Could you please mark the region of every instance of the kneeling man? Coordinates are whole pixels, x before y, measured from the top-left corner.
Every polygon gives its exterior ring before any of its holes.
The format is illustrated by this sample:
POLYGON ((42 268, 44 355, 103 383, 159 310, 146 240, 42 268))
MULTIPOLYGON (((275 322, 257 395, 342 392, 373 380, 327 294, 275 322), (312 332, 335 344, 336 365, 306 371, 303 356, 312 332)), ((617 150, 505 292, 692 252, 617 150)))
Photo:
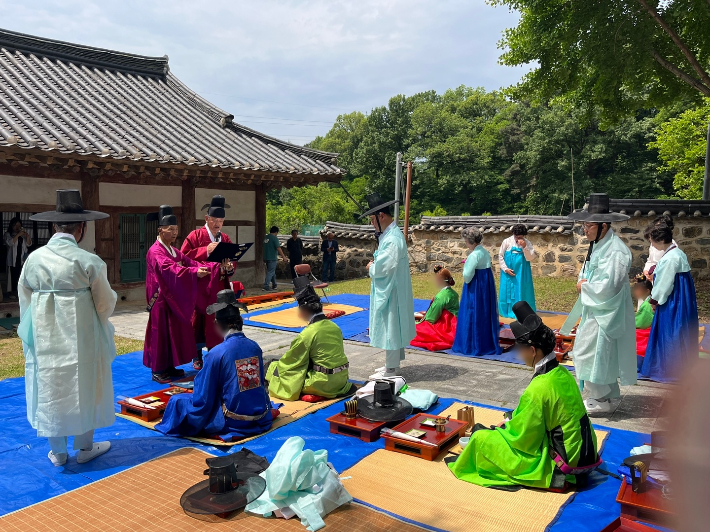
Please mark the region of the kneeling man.
POLYGON ((559 491, 564 490, 567 482, 582 484, 586 481, 587 475, 599 462, 596 437, 575 380, 567 369, 559 365, 554 352, 555 335, 532 310, 526 301, 515 303, 512 309, 518 321, 512 323, 511 328, 516 338, 518 354, 527 365, 534 368, 533 378, 520 399, 519 405, 505 423, 489 429, 477 423, 469 443, 455 462, 448 465, 457 478, 483 486, 508 486, 517 485, 559 491))
POLYGON ((295 277, 294 282, 294 296, 298 303, 298 315, 309 324, 292 342, 290 348, 280 359, 269 366, 266 378, 269 382, 269 393, 273 397, 289 401, 298 400, 301 395, 310 395, 322 398, 333 398, 346 395, 354 388, 348 381, 348 369, 349 365, 344 349, 342 332, 336 324, 325 317, 320 299, 311 285, 307 277, 295 277))
POLYGON ((242 331, 243 322, 238 308, 246 308, 238 302, 232 290, 222 290, 217 295, 217 302, 207 307, 207 313, 215 316, 215 326, 224 338, 223 342, 211 349, 204 359, 203 369, 195 377, 193 394, 174 395, 168 403, 163 419, 155 428, 168 436, 194 436, 201 433, 222 436, 226 441, 262 433, 270 429, 272 422, 271 404, 265 385, 262 351, 257 343, 245 337, 242 331))

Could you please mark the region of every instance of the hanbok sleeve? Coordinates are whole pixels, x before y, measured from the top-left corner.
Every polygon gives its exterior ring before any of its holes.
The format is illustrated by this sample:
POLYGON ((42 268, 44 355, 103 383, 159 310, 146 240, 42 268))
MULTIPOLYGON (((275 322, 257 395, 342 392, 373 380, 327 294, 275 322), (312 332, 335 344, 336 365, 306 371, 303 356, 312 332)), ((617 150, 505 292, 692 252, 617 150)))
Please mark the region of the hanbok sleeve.
POLYGON ((189 322, 192 316, 197 296, 198 279, 197 274, 199 264, 180 254, 186 264, 193 264, 189 266, 181 266, 178 261, 164 254, 155 253, 154 257, 155 263, 155 270, 161 279, 160 286, 162 295, 172 310, 184 321, 189 322))
POLYGON ((652 326, 653 319, 654 315, 652 307, 648 301, 645 301, 641 306, 635 314, 635 325, 636 329, 646 329, 652 326))
POLYGON ((20 317, 24 316, 25 312, 31 305, 32 291, 26 284, 25 277, 25 269, 23 268, 20 275, 18 282, 18 294, 20 310, 20 317))
POLYGON ((463 270, 463 278, 465 283, 469 283, 474 278, 479 259, 479 254, 474 252, 470 253, 465 262, 463 270))
POLYGON ((192 397, 192 408, 189 413, 189 417, 193 418, 190 424, 192 426, 205 426, 212 418, 218 402, 221 402, 222 392, 222 387, 220 384, 221 365, 222 357, 216 354, 209 354, 204 357, 203 368, 197 374, 194 380, 194 387, 192 397))
POLYGON ((666 303, 673 290, 676 273, 678 272, 678 261, 673 257, 669 257, 665 260, 659 261, 654 272, 655 276, 651 297, 657 304, 662 305, 666 303))
POLYGON ((206 262, 208 257, 206 246, 200 248, 198 240, 197 232, 193 231, 184 240, 180 250, 184 255, 195 261, 206 262))
POLYGON ((499 264, 501 272, 505 272, 509 268, 505 262, 504 258, 505 254, 511 246, 509 239, 505 239, 502 243, 499 250, 499 264))
POLYGON ((424 320, 425 320, 433 324, 437 322, 441 316, 444 309, 445 303, 444 297, 442 292, 440 291, 434 298, 425 315, 424 320))
POLYGON ((310 343, 304 338, 303 334, 299 334, 292 342, 290 348, 275 364, 277 364, 279 388, 279 397, 288 400, 298 400, 304 385, 310 361, 310 343))
POLYGON ((535 455, 539 453, 540 448, 546 437, 546 431, 543 406, 534 386, 529 386, 521 396, 518 406, 513 413, 511 419, 502 427, 497 429, 511 448, 529 455, 535 455))
POLYGON ((369 270, 369 276, 372 278, 378 278, 394 276, 398 265, 399 259, 396 245, 392 242, 385 242, 382 248, 378 249, 377 254, 372 265, 369 270))
POLYGON ((99 318, 102 322, 106 323, 114 310, 117 300, 117 294, 111 287, 107 279, 107 269, 106 264, 102 262, 90 281, 91 283, 91 293, 96 311, 99 318))
POLYGON ((609 300, 619 293, 623 284, 628 282, 628 269, 619 256, 612 256, 607 261, 603 270, 599 268, 600 274, 596 280, 592 282, 586 282, 581 285, 580 299, 583 305, 591 309, 606 309, 609 300))
POLYGON ((524 257, 525 257, 527 261, 531 261, 535 259, 537 256, 534 247, 531 242, 527 239, 525 239, 526 245, 526 246, 523 250, 524 257))

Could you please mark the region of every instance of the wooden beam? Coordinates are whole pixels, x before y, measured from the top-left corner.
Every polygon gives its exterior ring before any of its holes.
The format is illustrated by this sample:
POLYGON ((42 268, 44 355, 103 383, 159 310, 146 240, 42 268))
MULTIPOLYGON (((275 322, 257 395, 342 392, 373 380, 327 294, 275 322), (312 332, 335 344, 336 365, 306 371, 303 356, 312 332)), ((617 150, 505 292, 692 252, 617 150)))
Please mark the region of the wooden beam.
POLYGON ((181 182, 182 190, 181 206, 182 210, 180 230, 181 241, 185 239, 190 232, 194 230, 197 224, 195 210, 195 185, 191 179, 187 179, 181 182))
POLYGON ((263 258, 263 245, 266 234, 266 188, 263 184, 256 187, 255 210, 255 241, 254 245, 255 251, 255 257, 256 283, 263 283, 265 276, 265 266, 263 258))
MULTIPOLYGON (((99 186, 99 180, 93 177, 87 172, 81 172, 81 191, 82 203, 85 209, 99 211, 100 209, 99 186)), ((102 256, 103 248, 101 239, 97 237, 95 240, 95 251, 97 255, 102 256)), ((97 236, 101 234, 103 226, 102 224, 107 223, 103 220, 98 220, 94 222, 95 224, 95 235, 97 236)))

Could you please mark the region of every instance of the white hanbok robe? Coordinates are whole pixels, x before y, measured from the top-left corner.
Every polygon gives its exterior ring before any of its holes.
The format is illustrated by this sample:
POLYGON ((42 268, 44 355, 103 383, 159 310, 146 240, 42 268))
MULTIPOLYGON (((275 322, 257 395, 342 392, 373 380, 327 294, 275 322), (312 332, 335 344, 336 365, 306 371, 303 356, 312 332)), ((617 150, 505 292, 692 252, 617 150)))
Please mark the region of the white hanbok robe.
POLYGON ((628 277, 632 259, 630 249, 610 230, 594 247, 590 260, 579 274, 579 278, 588 280, 581 285, 580 296, 561 331, 565 335, 581 317, 572 354, 577 378, 582 382, 609 386, 613 397, 618 394, 617 378, 623 386, 635 384, 637 379, 635 316, 628 277))
POLYGON ((407 245, 400 228, 392 223, 380 237, 378 248, 374 254, 373 264, 369 269, 371 285, 369 327, 370 345, 387 350, 398 350, 407 346, 416 335, 413 302, 413 297, 407 245))
POLYGON ((54 235, 47 245, 33 252, 24 264, 18 287, 21 317, 18 333, 22 340, 25 357, 25 381, 28 420, 40 437, 56 437, 80 435, 94 429, 111 425, 115 421, 111 365, 116 353, 113 336, 115 327, 108 320, 115 307, 117 296, 108 283, 106 265, 98 256, 81 249, 71 235, 59 233, 54 235))

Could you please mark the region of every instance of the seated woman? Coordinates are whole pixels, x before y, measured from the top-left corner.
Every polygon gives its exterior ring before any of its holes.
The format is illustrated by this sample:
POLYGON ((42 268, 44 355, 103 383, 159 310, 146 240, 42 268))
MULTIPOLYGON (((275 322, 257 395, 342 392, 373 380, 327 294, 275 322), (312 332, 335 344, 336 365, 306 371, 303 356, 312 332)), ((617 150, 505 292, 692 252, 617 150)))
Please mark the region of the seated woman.
POLYGON ((262 351, 257 343, 245 337, 242 331, 243 322, 238 308, 246 308, 238 302, 232 290, 222 290, 217 295, 217 302, 207 307, 207 314, 215 314, 215 326, 225 340, 216 346, 204 357, 203 368, 195 377, 193 393, 175 395, 169 400, 163 419, 155 428, 166 435, 173 436, 219 435, 226 441, 259 434, 270 429, 273 418, 270 399, 265 387, 262 351))
POLYGON ((633 294, 637 301, 637 310, 635 314, 636 337, 637 343, 637 358, 638 370, 640 370, 647 347, 652 322, 654 316, 654 312, 650 302, 653 285, 645 275, 641 274, 636 277, 636 281, 633 288, 633 294))
POLYGON ((665 224, 656 224, 650 232, 651 244, 657 249, 665 251, 654 269, 654 282, 650 302, 655 311, 643 364, 639 372, 641 376, 660 382, 671 382, 698 357, 699 351, 698 341, 699 329, 696 291, 686 254, 672 243, 672 227, 665 224))
POLYGON ((527 301, 534 310, 536 310, 535 297, 530 261, 537 257, 533 246, 529 240, 524 237, 528 234, 527 226, 523 224, 516 224, 511 228, 512 236, 504 240, 499 251, 499 263, 501 274, 499 297, 499 313, 501 317, 514 318, 512 307, 517 301, 527 301))
POLYGON ((306 276, 294 278, 294 296, 298 303, 298 315, 309 324, 304 329, 292 342, 289 350, 278 360, 269 365, 266 377, 270 396, 288 401, 294 401, 300 398, 313 402, 320 400, 344 396, 355 390, 349 381, 349 365, 344 349, 342 332, 336 324, 325 317, 320 299, 306 276))
POLYGON ((487 428, 480 424, 474 426, 470 441, 461 454, 449 467, 457 478, 482 486, 522 486, 560 491, 565 489, 567 483, 585 484, 588 473, 601 463, 597 453, 597 440, 574 376, 558 362, 554 352, 555 334, 532 310, 527 302, 522 301, 512 307, 518 321, 510 325, 516 339, 516 350, 523 361, 534 370, 532 379, 508 421, 496 427, 487 428))
POLYGON ((456 330, 459 305, 459 296, 453 289, 455 282, 449 270, 437 264, 434 269, 435 276, 434 281, 438 291, 425 314, 415 313, 415 319, 420 320, 416 325, 416 337, 411 341, 411 345, 433 351, 445 350, 452 347, 456 330))
POLYGON ((482 232, 475 228, 470 227, 464 229, 461 234, 468 248, 471 252, 466 259, 463 270, 464 286, 462 290, 459 312, 457 319, 457 327, 452 348, 455 352, 468 356, 500 355, 502 350, 499 344, 500 328, 495 283, 491 266, 491 256, 482 245, 482 232))

